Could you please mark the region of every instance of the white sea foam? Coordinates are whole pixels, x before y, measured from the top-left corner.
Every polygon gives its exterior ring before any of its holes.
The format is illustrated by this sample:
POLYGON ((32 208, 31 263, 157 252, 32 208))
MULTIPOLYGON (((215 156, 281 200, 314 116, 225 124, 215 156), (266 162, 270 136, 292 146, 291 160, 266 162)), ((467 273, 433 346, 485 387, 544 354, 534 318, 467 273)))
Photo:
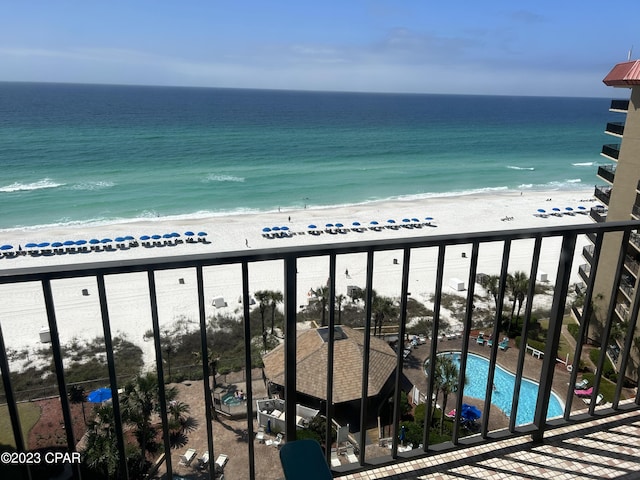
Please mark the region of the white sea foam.
POLYGON ((595 164, 595 162, 591 161, 593 162, 582 162, 572 163, 572 166, 594 166, 595 164))
POLYGON ((535 167, 521 167, 517 166, 507 165, 508 170, 509 169, 518 170, 525 170, 534 171, 535 169, 535 167))
POLYGON ((23 183, 15 182, 12 184, 0 187, 0 192, 4 193, 8 193, 22 191, 29 191, 50 188, 60 187, 66 185, 63 183, 59 183, 55 182, 48 178, 43 179, 35 182, 29 183, 23 183))
POLYGON ((116 183, 109 181, 89 181, 75 184, 68 187, 73 190, 81 190, 88 191, 99 190, 113 187, 116 183))
POLYGON ((246 178, 229 175, 214 174, 210 174, 206 177, 205 181, 210 182, 244 182, 246 178))

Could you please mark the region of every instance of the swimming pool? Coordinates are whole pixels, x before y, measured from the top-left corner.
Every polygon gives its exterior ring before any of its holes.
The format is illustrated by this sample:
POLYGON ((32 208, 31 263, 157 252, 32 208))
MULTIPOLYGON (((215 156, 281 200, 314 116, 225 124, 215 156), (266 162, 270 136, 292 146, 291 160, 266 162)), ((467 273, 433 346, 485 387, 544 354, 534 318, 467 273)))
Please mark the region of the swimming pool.
MULTIPOLYGON (((466 374, 468 381, 464 388, 464 395, 470 397, 484 400, 486 393, 489 362, 486 358, 469 353, 467 357, 466 374)), ((508 416, 511 416, 512 401, 516 376, 496 365, 494 380, 495 389, 492 394, 491 402, 508 416)), ((516 416, 516 425, 528 424, 533 422, 538 392, 538 384, 523 378, 519 393, 518 410, 516 416)), ((564 407, 560 399, 555 393, 551 393, 547 415, 548 419, 563 415, 564 407)), ((453 352, 444 355, 451 355, 457 365, 460 360, 460 352, 453 352)), ((427 364, 425 362, 425 374, 427 364)))
POLYGON ((227 393, 221 399, 223 404, 231 406, 241 405, 242 401, 236 397, 235 397, 233 393, 227 393))

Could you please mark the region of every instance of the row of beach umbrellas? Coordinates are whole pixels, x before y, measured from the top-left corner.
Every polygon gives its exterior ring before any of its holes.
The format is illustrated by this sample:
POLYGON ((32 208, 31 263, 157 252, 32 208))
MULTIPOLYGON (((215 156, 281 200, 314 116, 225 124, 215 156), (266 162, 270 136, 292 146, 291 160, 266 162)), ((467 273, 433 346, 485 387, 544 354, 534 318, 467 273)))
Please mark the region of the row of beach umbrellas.
POLYGON ((576 212, 581 213, 587 213, 587 208, 580 205, 575 208, 569 207, 565 207, 564 212, 561 208, 553 207, 550 211, 540 208, 536 211, 541 214, 561 214, 563 213, 572 214, 576 212))
MULTIPOLYGON (((113 238, 106 237, 101 239, 95 238, 88 240, 83 239, 77 240, 70 240, 50 242, 41 242, 37 243, 33 242, 26 243, 24 247, 30 249, 59 248, 89 245, 93 246, 103 244, 132 242, 137 240, 134 236, 128 235, 113 238)), ((168 240, 181 237, 181 233, 173 232, 161 235, 157 234, 140 236, 139 240, 144 242, 154 240, 159 240, 163 239, 168 240)), ((208 235, 205 231, 196 232, 188 231, 183 234, 188 237, 205 237, 208 235)), ((6 244, 0 246, 0 251, 8 251, 14 249, 14 245, 6 244)))
MULTIPOLYGON (((419 219, 414 217, 412 218, 403 218, 401 222, 397 222, 393 219, 388 219, 386 222, 387 226, 402 224, 411 226, 412 225, 420 224, 423 222, 419 219)), ((287 232, 290 228, 286 226, 276 226, 272 227, 263 227, 262 232, 266 234, 270 233, 287 232)), ((339 222, 337 223, 326 223, 324 227, 327 229, 340 229, 347 228, 344 224, 339 222)), ((385 225, 381 223, 375 220, 369 221, 369 226, 374 227, 380 227, 385 225)), ((360 222, 355 221, 350 225, 355 228, 366 228, 360 222)), ((319 228, 317 224, 309 224, 307 228, 310 230, 315 230, 319 228)), ((425 221, 430 222, 434 220, 433 217, 425 217, 425 221)))

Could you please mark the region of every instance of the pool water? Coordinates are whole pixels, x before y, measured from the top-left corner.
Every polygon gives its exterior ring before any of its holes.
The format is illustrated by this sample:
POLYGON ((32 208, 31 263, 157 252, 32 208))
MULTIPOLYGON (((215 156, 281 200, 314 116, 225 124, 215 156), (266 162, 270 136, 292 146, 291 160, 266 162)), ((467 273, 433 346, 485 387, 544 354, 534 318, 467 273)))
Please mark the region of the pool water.
POLYGON ((222 398, 222 403, 229 406, 241 405, 243 402, 239 399, 235 397, 233 393, 226 393, 222 398))
MULTIPOLYGON (((469 353, 467 357, 466 374, 468 381, 464 388, 464 395, 470 397, 484 400, 486 393, 489 362, 486 358, 469 353)), ((512 415, 512 401, 516 376, 496 365, 494 376, 495 389, 492 394, 491 402, 508 416, 512 415)), ((538 392, 538 384, 523 378, 520 389, 517 414, 516 415, 516 425, 528 424, 533 422, 538 392)), ((562 416, 564 411, 563 403, 555 393, 551 393, 547 415, 547 419, 562 416)), ((455 364, 459 366, 460 352, 446 354, 453 356, 455 364)), ((427 368, 425 364, 425 373, 427 368)))

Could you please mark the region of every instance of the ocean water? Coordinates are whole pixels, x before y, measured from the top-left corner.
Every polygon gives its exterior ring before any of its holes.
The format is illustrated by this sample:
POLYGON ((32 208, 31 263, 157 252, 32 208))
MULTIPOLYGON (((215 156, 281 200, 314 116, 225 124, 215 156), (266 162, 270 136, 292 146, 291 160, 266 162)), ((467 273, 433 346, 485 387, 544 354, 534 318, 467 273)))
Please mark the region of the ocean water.
POLYGON ((194 217, 363 203, 387 199, 450 195, 478 191, 585 189, 597 184, 596 165, 607 163, 599 154, 603 143, 613 143, 602 131, 615 114, 608 112, 610 99, 439 95, 375 94, 20 83, 0 83, 0 230, 47 225, 120 222, 153 217, 194 217))

